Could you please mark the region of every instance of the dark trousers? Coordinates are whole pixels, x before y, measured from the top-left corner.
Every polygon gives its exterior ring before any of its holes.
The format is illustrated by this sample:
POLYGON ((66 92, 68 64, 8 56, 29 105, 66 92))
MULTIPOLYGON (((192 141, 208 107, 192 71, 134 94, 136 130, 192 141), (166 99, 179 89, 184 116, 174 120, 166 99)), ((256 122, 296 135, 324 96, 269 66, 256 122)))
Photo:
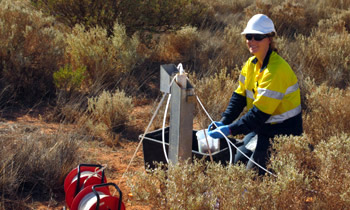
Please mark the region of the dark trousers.
POLYGON ((244 144, 244 145, 240 146, 236 153, 234 160, 235 164, 240 161, 246 164, 247 164, 247 169, 257 168, 260 176, 261 175, 262 175, 266 173, 266 172, 251 161, 242 154, 243 153, 251 159, 258 163, 261 167, 266 168, 266 163, 268 160, 270 155, 269 152, 269 148, 271 144, 270 141, 270 137, 261 134, 257 134, 255 132, 251 132, 245 136, 243 140, 244 144), (255 135, 257 135, 257 145, 255 151, 253 152, 247 149, 246 146, 251 140, 255 135))

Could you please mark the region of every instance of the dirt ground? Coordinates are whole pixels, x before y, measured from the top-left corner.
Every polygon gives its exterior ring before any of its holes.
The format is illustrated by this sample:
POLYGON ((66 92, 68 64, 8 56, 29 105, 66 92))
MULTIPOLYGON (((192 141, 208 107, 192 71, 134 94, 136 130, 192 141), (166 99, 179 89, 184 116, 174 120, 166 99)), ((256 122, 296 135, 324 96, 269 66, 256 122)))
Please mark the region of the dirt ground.
MULTIPOLYGON (((121 190, 123 195, 123 201, 127 210, 147 210, 152 209, 146 205, 138 205, 132 202, 133 198, 127 185, 128 176, 122 177, 124 173, 129 172, 144 171, 144 166, 142 144, 137 152, 135 157, 132 162, 131 160, 139 143, 138 136, 145 131, 139 133, 134 135, 133 139, 123 139, 119 141, 120 145, 114 148, 107 146, 100 142, 89 142, 81 146, 81 149, 85 160, 90 160, 95 163, 103 165, 107 165, 105 172, 107 182, 116 183, 121 190), (131 164, 127 171, 126 170, 130 162, 131 164)), ((4 129, 7 127, 15 128, 19 126, 27 126, 32 128, 39 129, 43 132, 48 133, 53 133, 58 129, 62 129, 60 124, 52 123, 46 123, 41 119, 42 117, 38 114, 14 113, 11 117, 7 116, 6 120, 1 123, 0 129, 4 129)), ((42 210, 57 210, 68 209, 64 200, 64 196, 63 199, 46 201, 43 202, 33 201, 33 203, 29 204, 31 209, 42 210)), ((148 123, 141 120, 144 115, 149 116, 150 106, 145 106, 141 107, 136 107, 133 113, 136 117, 135 121, 135 125, 139 126, 139 130, 145 129, 148 123)), ((111 192, 116 196, 119 194, 116 192, 111 192)), ((87 164, 90 164, 90 162, 83 162, 87 164)))

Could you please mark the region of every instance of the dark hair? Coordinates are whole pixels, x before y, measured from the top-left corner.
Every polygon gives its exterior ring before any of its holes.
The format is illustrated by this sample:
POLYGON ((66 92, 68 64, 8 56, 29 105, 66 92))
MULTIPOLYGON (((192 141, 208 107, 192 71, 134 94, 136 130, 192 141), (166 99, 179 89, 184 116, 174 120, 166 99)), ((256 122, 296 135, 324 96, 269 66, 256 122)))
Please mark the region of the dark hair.
POLYGON ((269 39, 270 39, 270 49, 273 51, 278 52, 277 48, 276 48, 274 40, 273 42, 273 37, 277 34, 274 32, 270 32, 272 33, 267 34, 269 39))

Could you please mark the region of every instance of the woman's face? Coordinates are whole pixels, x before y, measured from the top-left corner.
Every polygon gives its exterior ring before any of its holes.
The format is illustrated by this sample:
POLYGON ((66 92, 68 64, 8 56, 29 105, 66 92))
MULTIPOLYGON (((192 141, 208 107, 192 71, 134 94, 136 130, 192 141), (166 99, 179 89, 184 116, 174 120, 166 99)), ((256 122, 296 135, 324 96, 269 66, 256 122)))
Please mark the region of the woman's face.
POLYGON ((265 35, 257 34, 246 34, 246 43, 249 50, 251 54, 256 55, 254 56, 262 55, 268 51, 270 43, 270 38, 265 35))

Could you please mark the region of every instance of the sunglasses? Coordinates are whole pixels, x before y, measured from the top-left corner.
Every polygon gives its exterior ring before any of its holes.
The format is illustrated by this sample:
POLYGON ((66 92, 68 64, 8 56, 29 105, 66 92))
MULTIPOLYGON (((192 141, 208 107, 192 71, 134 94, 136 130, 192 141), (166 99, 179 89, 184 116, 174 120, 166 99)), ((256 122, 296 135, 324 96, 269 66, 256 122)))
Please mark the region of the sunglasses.
POLYGON ((254 38, 255 41, 260 41, 269 36, 265 34, 246 34, 245 37, 247 40, 252 40, 254 38))

